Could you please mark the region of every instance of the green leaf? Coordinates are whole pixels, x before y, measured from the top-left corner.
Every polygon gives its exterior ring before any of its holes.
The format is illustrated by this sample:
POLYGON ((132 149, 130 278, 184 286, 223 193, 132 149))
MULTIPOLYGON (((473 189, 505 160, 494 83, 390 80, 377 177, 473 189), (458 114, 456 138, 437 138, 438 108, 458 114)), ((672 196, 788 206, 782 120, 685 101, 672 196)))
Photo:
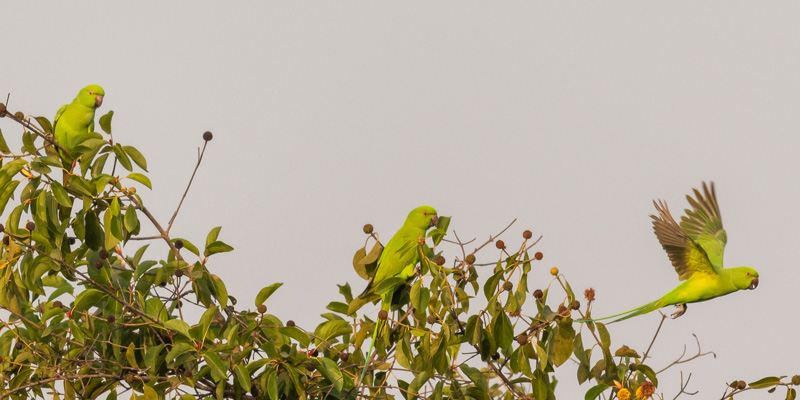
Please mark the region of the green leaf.
POLYGON ((221 226, 217 226, 210 231, 207 236, 205 245, 206 247, 213 243, 217 241, 219 234, 221 230, 221 226))
POLYGON ((267 392, 269 395, 270 399, 279 399, 278 391, 277 378, 277 370, 271 370, 267 377, 267 392))
POLYGON ((212 281, 215 287, 216 296, 220 304, 220 307, 224 308, 227 306, 228 298, 228 292, 226 287, 224 283, 220 278, 215 275, 212 275, 212 281))
POLYGON ((145 158, 135 147, 131 146, 122 146, 122 147, 130 158, 143 170, 147 171, 147 163, 145 158))
POLYGON ((0 153, 5 154, 10 154, 11 152, 6 142, 2 133, 2 130, 0 130, 0 153))
POLYGON ((106 295, 105 293, 99 290, 89 288, 78 294, 75 300, 75 304, 72 312, 80 312, 88 309, 93 306, 97 305, 106 295))
POLYGON ((257 306, 265 303, 266 301, 277 289, 283 285, 283 283, 278 282, 264 288, 260 291, 256 297, 255 301, 255 305, 257 306))
POLYGON ((328 321, 319 325, 316 329, 314 334, 317 339, 322 342, 327 342, 336 337, 350 334, 353 330, 348 321, 342 320, 334 320, 332 321, 328 321))
POLYGON ((655 371, 650 367, 646 365, 642 364, 641 364, 639 365, 638 366, 638 371, 643 373, 655 386, 658 386, 658 380, 655 371))
POLYGON ((120 144, 116 144, 112 147, 115 155, 120 164, 128 171, 132 171, 132 165, 130 160, 127 154, 125 153, 120 144))
POLYGON ((234 250, 234 248, 220 241, 216 241, 207 246, 206 247, 204 254, 207 257, 219 253, 229 252, 234 250))
POLYGON ((478 390, 482 393, 488 393, 488 386, 485 377, 481 371, 476 368, 471 367, 465 364, 461 364, 460 367, 461 371, 474 383, 478 390))
POLYGON ((600 396, 604 391, 610 387, 609 385, 601 383, 589 389, 586 393, 584 399, 587 400, 593 400, 600 396))
MULTIPOLYGON (((175 344, 165 357, 165 361, 169 363, 171 362, 181 355, 191 351, 198 350, 193 344, 183 341, 177 341, 175 344)), ((149 367, 154 367, 149 364, 148 364, 149 367)), ((150 353, 148 350, 148 357, 150 353)))
POLYGON ((65 207, 72 208, 72 201, 67 192, 60 183, 56 181, 51 181, 50 186, 51 190, 57 202, 61 205, 65 207))
POLYGON ((451 218, 452 217, 443 216, 439 217, 439 218, 435 229, 431 230, 428 235, 428 237, 431 237, 435 246, 437 246, 442 240, 446 234, 451 218))
POLYGON ((124 224, 126 231, 131 232, 135 232, 139 225, 138 217, 136 213, 136 209, 132 206, 128 206, 125 212, 124 220, 124 224))
POLYGON ((164 323, 165 327, 171 330, 178 332, 191 339, 192 338, 189 332, 190 326, 185 322, 179 319, 170 319, 164 323))
POLYGON ((595 324, 598 330, 600 337, 602 345, 606 350, 610 351, 609 347, 610 347, 611 342, 610 335, 607 329, 604 324, 599 322, 595 322, 595 324))
POLYGON ((748 386, 754 389, 759 389, 774 386, 780 383, 782 378, 786 377, 784 376, 779 377, 773 376, 769 377, 765 377, 754 382, 749 383, 748 386))
POLYGON ((320 372, 333 383, 335 390, 340 391, 342 390, 344 382, 342 374, 339 368, 335 362, 330 359, 324 357, 320 357, 316 359, 320 372))
POLYGON ((619 357, 627 357, 640 358, 640 355, 635 350, 630 348, 626 345, 623 345, 623 346, 616 350, 614 354, 614 356, 619 357))
POLYGON ((199 257, 199 251, 195 245, 188 240, 183 238, 173 238, 173 242, 174 244, 177 240, 181 240, 184 244, 184 248, 199 257))
POLYGON ((557 324, 555 330, 555 336, 552 343, 552 347, 551 358, 554 365, 558 367, 568 360, 573 350, 573 341, 575 338, 575 332, 570 321, 564 321, 557 324))
POLYGON ((105 133, 110 134, 112 133, 111 128, 111 123, 113 116, 114 112, 115 111, 111 110, 109 112, 99 118, 99 124, 101 128, 105 133))
POLYGON ((216 382, 220 382, 227 379, 226 366, 224 362, 220 358, 218 355, 212 352, 210 352, 203 355, 206 361, 211 370, 212 376, 216 382))
POLYGON ((298 341, 302 347, 308 347, 310 343, 310 339, 308 334, 296 327, 278 327, 278 332, 289 337, 294 339, 298 341))
POLYGON ((151 182, 149 178, 143 174, 133 172, 135 173, 131 173, 126 177, 142 184, 148 188, 152 190, 152 186, 151 182))
POLYGON ((127 360, 129 365, 137 369, 139 369, 139 367, 136 361, 135 352, 135 347, 134 343, 130 343, 127 348, 126 351, 126 358, 127 360))
POLYGON ((102 244, 103 238, 103 232, 96 214, 90 210, 85 216, 85 242, 88 247, 93 250, 98 250, 102 244))
POLYGON ((235 376, 236 374, 236 379, 240 387, 246 391, 250 392, 251 388, 251 378, 249 373, 246 367, 240 364, 235 366, 234 371, 235 376))
POLYGON ((39 117, 35 117, 35 118, 45 133, 53 133, 53 129, 52 125, 49 120, 45 117, 41 116, 37 116, 39 117))
POLYGON ((788 400, 795 400, 796 398, 796 391, 794 388, 790 387, 787 388, 787 393, 785 399, 788 400))
POLYGON ((497 343, 505 352, 510 348, 513 338, 513 328, 510 320, 505 312, 499 311, 496 316, 493 325, 494 336, 497 343))

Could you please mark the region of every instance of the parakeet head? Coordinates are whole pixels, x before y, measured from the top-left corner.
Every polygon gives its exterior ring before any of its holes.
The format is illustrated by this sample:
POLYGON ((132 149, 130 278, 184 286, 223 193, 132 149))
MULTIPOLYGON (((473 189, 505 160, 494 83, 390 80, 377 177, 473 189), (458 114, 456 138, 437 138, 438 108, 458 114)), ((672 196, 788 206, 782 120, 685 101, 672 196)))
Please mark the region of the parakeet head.
POLYGON ((425 230, 436 225, 438 221, 437 211, 433 207, 427 206, 420 206, 410 212, 406 221, 406 224, 421 229, 425 230))
POLYGON ((759 276, 758 272, 754 269, 749 267, 739 267, 731 269, 731 274, 734 285, 740 290, 745 289, 754 289, 758 286, 759 282, 759 276))
POLYGON ((76 99, 84 106, 92 108, 97 108, 101 106, 103 100, 104 94, 103 88, 98 85, 93 84, 85 87, 80 91, 76 99))

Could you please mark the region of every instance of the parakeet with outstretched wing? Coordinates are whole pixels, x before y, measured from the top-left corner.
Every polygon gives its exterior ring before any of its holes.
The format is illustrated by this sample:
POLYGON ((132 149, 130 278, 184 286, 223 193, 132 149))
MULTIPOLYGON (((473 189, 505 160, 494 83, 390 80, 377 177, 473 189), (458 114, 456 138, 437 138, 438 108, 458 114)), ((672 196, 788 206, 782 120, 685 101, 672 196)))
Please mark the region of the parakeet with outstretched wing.
MULTIPOLYGON (((389 284, 392 279, 404 282, 414 275, 414 271, 419 259, 418 245, 425 240, 427 229, 436 226, 438 219, 437 211, 431 206, 420 206, 411 211, 402 227, 396 232, 388 242, 380 255, 375 272, 364 292, 358 298, 365 299, 376 296, 375 289, 383 289, 382 293, 378 293, 381 297, 381 311, 387 313, 390 309, 393 296, 398 286, 389 284)), ((376 340, 384 331, 387 326, 386 319, 378 318, 373 334, 373 338, 359 382, 362 381, 376 340)))
POLYGON ((674 305, 679 308, 672 318, 677 318, 685 312, 687 303, 701 302, 745 289, 755 289, 759 282, 759 273, 754 269, 749 267, 723 268, 723 251, 728 237, 723 227, 713 182, 708 186, 703 182, 703 192, 693 188, 694 197, 686 196, 692 209, 686 209, 679 225, 674 219, 663 201, 653 202, 659 215, 651 215, 655 234, 668 256, 683 283, 659 299, 638 308, 610 316, 591 320, 602 320, 621 316, 616 322, 647 313, 668 305, 674 305))
MULTIPOLYGON (((75 146, 89 136, 94 130, 94 124, 95 110, 102 105, 103 98, 105 94, 103 88, 94 84, 83 87, 72 102, 61 107, 58 111, 54 119, 54 136, 55 140, 58 144, 69 152, 74 150, 75 146)), ((68 155, 61 153, 66 162, 71 164, 76 157, 68 155)))

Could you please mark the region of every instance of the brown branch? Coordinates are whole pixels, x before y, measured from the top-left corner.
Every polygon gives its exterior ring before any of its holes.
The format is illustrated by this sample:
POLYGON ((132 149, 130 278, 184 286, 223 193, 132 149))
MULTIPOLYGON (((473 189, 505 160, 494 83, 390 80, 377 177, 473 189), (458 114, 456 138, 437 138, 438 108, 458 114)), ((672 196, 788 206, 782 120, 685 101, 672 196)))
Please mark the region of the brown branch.
POLYGON ((186 197, 201 163, 208 143, 208 141, 205 141, 202 149, 199 153, 198 159, 196 165, 182 197, 173 215, 169 221, 166 231, 167 233, 170 231, 173 224, 186 197))
POLYGON ((699 341, 696 334, 693 334, 697 344, 698 350, 696 355, 686 359, 682 359, 686 353, 686 346, 685 344, 683 352, 679 358, 668 365, 656 373, 658 374, 662 373, 669 368, 675 365, 685 363, 693 360, 697 358, 711 354, 716 359, 716 354, 712 351, 707 352, 703 354, 701 348, 699 341))

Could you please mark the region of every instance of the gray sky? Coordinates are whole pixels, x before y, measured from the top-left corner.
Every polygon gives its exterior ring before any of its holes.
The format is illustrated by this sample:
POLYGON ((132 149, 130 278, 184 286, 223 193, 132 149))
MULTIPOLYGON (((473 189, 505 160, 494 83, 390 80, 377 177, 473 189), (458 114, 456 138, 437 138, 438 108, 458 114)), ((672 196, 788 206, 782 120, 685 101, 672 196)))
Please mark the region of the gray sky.
MULTIPOLYGON (((0 94, 11 93, 10 110, 51 117, 85 85, 96 82, 107 90, 101 114, 113 109, 115 140, 139 148, 148 158, 154 191, 141 191, 147 205, 164 221, 169 219, 189 178, 205 129, 215 135, 173 233, 202 245, 209 229, 222 224, 221 238, 237 250, 214 258, 208 267, 226 281, 230 292, 249 308, 259 289, 277 281, 286 283, 267 303, 271 313, 313 329, 329 301, 339 299, 336 284, 349 281, 358 291, 366 284, 351 269, 352 253, 363 244, 362 224, 371 222, 386 239, 399 227, 409 210, 424 203, 435 206, 461 237, 485 239, 518 217, 504 239, 517 246, 525 228, 545 237, 536 248, 545 254, 528 284, 532 289, 550 283, 546 270, 557 265, 578 292, 591 285, 597 290, 596 316, 611 314, 652 301, 677 285, 678 279, 651 230, 652 198, 665 198, 676 215, 687 205, 683 197, 704 180, 714 180, 728 237, 726 266, 750 265, 761 272, 760 288, 691 306, 685 316, 665 324, 649 363, 657 370, 673 361, 687 344, 687 354, 694 352, 693 332, 716 355, 674 368, 661 378, 659 390, 671 398, 678 390, 680 371, 693 374, 689 390, 700 390, 703 397, 722 395, 726 381, 797 373, 796 320, 792 317, 800 274, 796 266, 800 133, 800 3, 794 2, 357 2, 349 2, 191 3, 6 3, 0 16, 4 48, 0 63, 0 94)), ((660 317, 655 313, 610 326, 614 347, 646 348, 660 317)), ((577 399, 590 385, 578 386, 570 363, 559 370, 558 396, 577 399)), ((479 253, 479 262, 495 261, 500 253, 493 248, 479 253)), ((18 126, 0 120, 6 138, 18 136, 18 126)), ((152 249, 149 257, 163 257, 163 250, 152 249)), ((444 251, 452 261, 454 247, 444 251)))

